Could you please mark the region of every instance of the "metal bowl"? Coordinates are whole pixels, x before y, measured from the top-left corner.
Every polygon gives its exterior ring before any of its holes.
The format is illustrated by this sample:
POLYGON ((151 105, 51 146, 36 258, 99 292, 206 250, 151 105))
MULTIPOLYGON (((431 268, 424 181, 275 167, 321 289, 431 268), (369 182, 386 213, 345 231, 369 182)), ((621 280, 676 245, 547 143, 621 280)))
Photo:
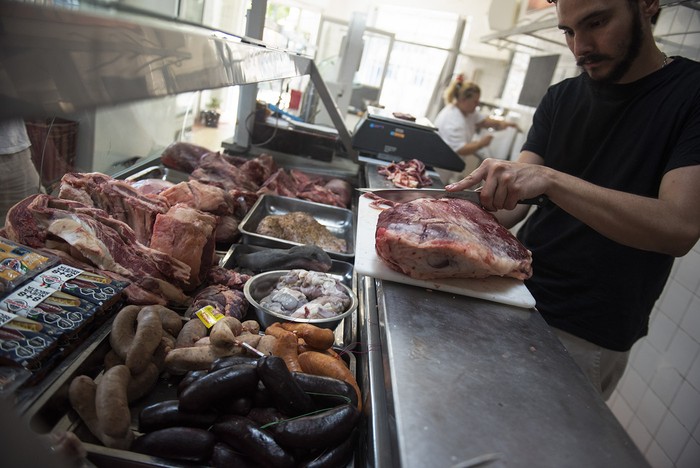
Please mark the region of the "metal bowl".
POLYGON ((310 319, 296 318, 277 313, 266 308, 258 302, 270 293, 277 283, 279 278, 292 270, 276 270, 255 275, 246 282, 244 288, 244 294, 254 311, 256 319, 262 328, 266 328, 272 324, 278 322, 309 323, 319 327, 334 330, 342 321, 356 310, 358 305, 358 299, 354 292, 347 286, 339 281, 338 283, 347 293, 351 299, 351 306, 344 312, 336 316, 323 319, 310 319))

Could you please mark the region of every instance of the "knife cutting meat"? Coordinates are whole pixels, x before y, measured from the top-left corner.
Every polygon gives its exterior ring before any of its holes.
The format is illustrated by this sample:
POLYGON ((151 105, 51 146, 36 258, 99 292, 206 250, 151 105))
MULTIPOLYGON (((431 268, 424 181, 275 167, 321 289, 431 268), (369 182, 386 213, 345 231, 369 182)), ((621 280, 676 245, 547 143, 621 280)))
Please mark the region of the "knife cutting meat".
MULTIPOLYGON (((435 199, 446 198, 454 198, 468 200, 482 207, 480 199, 480 192, 477 190, 466 190, 454 192, 438 189, 427 188, 419 189, 382 189, 358 188, 357 190, 363 193, 371 193, 377 196, 393 202, 403 203, 422 198, 431 198, 435 199)), ((540 206, 544 204, 548 198, 543 195, 538 197, 519 201, 519 204, 535 205, 540 206)))

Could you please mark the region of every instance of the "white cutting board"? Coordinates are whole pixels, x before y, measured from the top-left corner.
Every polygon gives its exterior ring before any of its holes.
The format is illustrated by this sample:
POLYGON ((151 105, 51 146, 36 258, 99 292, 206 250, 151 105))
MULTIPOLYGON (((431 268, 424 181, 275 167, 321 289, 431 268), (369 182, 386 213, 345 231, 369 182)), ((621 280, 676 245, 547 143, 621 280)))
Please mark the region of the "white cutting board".
POLYGON ((357 273, 379 279, 397 282, 472 297, 525 308, 534 308, 535 300, 522 281, 511 278, 505 278, 496 276, 480 279, 457 279, 423 280, 415 279, 389 268, 377 254, 375 248, 375 232, 380 209, 370 206, 371 200, 364 195, 359 197, 358 216, 356 233, 355 260, 354 266, 357 273))

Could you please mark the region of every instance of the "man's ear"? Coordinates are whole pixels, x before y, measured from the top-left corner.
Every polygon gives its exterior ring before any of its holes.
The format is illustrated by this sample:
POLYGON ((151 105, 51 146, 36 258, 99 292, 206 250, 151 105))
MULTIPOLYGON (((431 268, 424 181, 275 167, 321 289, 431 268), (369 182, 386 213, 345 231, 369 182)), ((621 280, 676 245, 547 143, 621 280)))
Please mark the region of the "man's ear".
POLYGON ((658 13, 659 9, 660 9, 659 4, 659 0, 639 0, 640 4, 640 10, 645 17, 651 18, 658 13))

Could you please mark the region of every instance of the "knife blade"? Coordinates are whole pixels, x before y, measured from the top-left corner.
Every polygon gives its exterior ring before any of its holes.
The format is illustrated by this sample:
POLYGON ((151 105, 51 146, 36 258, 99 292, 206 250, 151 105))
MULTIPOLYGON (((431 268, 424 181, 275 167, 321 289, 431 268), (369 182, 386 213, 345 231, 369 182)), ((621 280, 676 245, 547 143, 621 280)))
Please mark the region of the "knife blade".
MULTIPOLYGON (((400 203, 404 203, 421 198, 432 198, 436 199, 443 198, 455 198, 468 200, 481 206, 480 197, 480 192, 473 190, 466 190, 453 192, 442 189, 427 188, 419 189, 384 189, 358 188, 357 190, 363 193, 371 193, 388 200, 400 203)), ((517 203, 522 204, 542 206, 547 200, 547 197, 543 195, 536 198, 521 200, 517 203)))

